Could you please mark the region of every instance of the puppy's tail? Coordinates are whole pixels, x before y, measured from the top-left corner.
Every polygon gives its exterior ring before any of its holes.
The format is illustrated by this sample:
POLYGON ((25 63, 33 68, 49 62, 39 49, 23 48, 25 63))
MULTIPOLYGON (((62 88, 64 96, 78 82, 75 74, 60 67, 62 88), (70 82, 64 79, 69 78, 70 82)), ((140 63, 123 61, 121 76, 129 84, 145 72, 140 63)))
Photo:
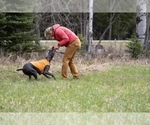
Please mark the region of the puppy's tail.
POLYGON ((18 69, 15 71, 20 71, 24 69, 22 68, 18 69))

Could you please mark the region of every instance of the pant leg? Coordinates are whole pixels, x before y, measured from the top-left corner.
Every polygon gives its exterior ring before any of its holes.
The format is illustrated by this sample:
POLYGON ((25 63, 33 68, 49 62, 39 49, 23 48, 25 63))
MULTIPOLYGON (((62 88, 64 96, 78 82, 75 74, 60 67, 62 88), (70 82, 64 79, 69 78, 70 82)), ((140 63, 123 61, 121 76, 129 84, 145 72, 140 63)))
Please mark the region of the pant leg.
POLYGON ((74 58, 77 51, 81 46, 81 43, 79 39, 76 40, 70 44, 69 45, 66 49, 63 59, 62 72, 62 77, 67 79, 68 77, 68 65, 70 68, 71 72, 74 77, 79 77, 78 71, 76 65, 74 63, 74 58))
POLYGON ((73 55, 69 63, 70 71, 71 69, 71 74, 72 74, 74 78, 79 78, 79 75, 77 67, 74 62, 75 55, 78 50, 81 46, 81 43, 79 39, 77 39, 77 40, 73 42, 73 45, 77 47, 76 50, 73 55))

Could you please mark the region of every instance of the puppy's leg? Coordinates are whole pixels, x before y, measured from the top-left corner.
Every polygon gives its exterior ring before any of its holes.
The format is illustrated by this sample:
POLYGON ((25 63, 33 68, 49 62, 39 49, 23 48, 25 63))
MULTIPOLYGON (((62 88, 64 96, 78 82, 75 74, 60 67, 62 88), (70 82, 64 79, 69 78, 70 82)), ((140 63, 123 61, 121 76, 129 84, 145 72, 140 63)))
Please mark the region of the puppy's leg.
POLYGON ((49 71, 50 67, 49 65, 48 65, 44 67, 44 70, 43 75, 48 78, 51 78, 45 74, 49 71))
POLYGON ((48 72, 44 74, 52 76, 55 80, 56 80, 55 76, 52 74, 48 72))
POLYGON ((52 74, 48 72, 50 68, 50 66, 46 65, 48 66, 45 66, 43 75, 47 77, 48 78, 50 78, 46 75, 48 75, 52 76, 56 81, 56 79, 53 74, 52 74))
POLYGON ((35 79, 36 81, 37 79, 37 74, 33 74, 33 75, 35 79))
POLYGON ((29 75, 29 80, 31 80, 31 75, 29 75))
POLYGON ((44 77, 51 78, 45 74, 42 75, 46 76, 44 77))
POLYGON ((35 79, 36 81, 37 79, 37 73, 35 69, 33 69, 31 70, 31 74, 35 79))

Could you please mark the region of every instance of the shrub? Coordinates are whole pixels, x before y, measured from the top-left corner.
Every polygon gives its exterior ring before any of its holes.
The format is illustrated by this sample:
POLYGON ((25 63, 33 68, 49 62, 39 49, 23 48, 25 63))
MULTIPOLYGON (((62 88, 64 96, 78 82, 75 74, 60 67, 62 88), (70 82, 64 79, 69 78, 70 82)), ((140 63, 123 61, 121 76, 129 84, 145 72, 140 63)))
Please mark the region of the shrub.
POLYGON ((138 57, 142 52, 142 47, 140 42, 136 36, 135 35, 129 40, 132 42, 130 42, 126 45, 128 49, 125 51, 129 53, 132 58, 138 58, 138 57))

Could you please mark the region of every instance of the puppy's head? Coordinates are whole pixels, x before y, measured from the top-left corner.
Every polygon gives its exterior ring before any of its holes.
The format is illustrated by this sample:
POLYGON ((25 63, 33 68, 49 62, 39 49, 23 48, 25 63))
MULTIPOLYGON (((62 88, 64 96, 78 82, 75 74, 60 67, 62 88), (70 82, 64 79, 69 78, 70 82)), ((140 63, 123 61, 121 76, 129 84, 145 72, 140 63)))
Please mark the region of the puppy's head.
POLYGON ((48 61, 51 61, 53 58, 55 54, 56 50, 53 46, 51 50, 49 50, 48 55, 46 58, 48 61))

